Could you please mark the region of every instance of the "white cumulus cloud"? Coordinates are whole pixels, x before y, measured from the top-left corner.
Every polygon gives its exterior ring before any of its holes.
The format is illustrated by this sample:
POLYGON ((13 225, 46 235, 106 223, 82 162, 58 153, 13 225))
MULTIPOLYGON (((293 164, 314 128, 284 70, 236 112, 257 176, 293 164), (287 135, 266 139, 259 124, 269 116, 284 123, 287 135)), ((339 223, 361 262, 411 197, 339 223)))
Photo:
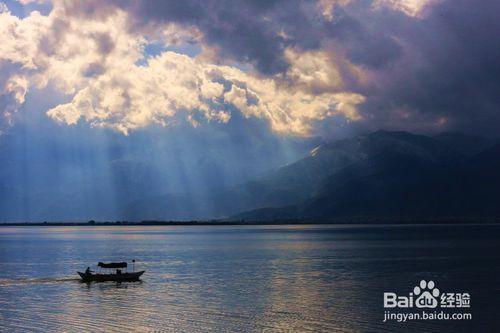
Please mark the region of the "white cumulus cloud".
POLYGON ((3 113, 6 118, 21 105, 29 89, 38 89, 51 85, 70 97, 70 102, 60 104, 47 111, 47 115, 59 123, 72 125, 84 120, 92 126, 110 128, 125 133, 154 124, 168 126, 183 119, 198 127, 200 121, 229 122, 233 112, 240 112, 246 117, 258 117, 268 121, 272 130, 282 134, 310 135, 315 122, 338 114, 350 120, 361 119, 356 106, 364 102, 364 96, 344 90, 341 74, 325 53, 312 51, 301 54, 299 50, 288 50, 285 55, 290 66, 284 76, 264 77, 234 67, 215 64, 203 57, 197 58, 165 50, 155 57, 144 59, 144 46, 161 36, 166 42, 169 38, 164 34, 197 40, 199 31, 184 30, 174 25, 159 27, 148 35, 130 28, 127 13, 117 9, 110 15, 92 18, 85 18, 69 15, 64 7, 55 2, 49 16, 34 12, 22 19, 5 10, 0 13, 0 32, 3 38, 0 48, 0 99, 4 98, 3 113))

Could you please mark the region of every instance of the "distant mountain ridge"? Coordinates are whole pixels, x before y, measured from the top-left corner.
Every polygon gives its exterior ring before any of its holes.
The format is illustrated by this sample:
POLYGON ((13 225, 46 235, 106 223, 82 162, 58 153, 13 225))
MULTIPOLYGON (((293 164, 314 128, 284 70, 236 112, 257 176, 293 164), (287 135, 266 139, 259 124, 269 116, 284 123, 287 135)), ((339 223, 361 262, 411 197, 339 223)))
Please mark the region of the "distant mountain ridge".
POLYGON ((169 219, 176 220, 218 218, 249 219, 264 219, 356 217, 376 216, 383 217, 436 217, 466 214, 467 216, 481 213, 481 207, 476 204, 467 212, 463 208, 471 205, 465 196, 457 198, 442 192, 460 186, 452 180, 459 175, 464 179, 472 160, 486 154, 495 141, 456 133, 445 133, 432 137, 402 132, 377 131, 373 133, 336 141, 321 145, 312 150, 309 156, 279 169, 263 177, 237 186, 203 194, 171 194, 147 199, 141 202, 132 202, 125 213, 130 219, 169 219))
MULTIPOLYGON (((227 219, 262 220, 289 219, 382 218, 399 219, 457 217, 500 217, 500 144, 494 140, 457 133, 443 133, 432 137, 400 131, 381 131, 375 132, 323 144, 311 150, 309 155, 295 162, 277 169, 251 181, 245 181, 238 185, 226 187, 212 186, 204 189, 196 188, 190 192, 160 194, 147 188, 158 175, 147 171, 147 163, 137 172, 127 171, 128 164, 113 164, 110 172, 120 185, 129 173, 135 175, 131 180, 134 184, 122 187, 140 190, 120 193, 116 211, 111 211, 105 201, 89 210, 89 219, 103 220, 100 216, 113 216, 115 220, 141 221, 146 220, 194 220, 227 219)), ((40 212, 35 211, 32 215, 60 217, 61 207, 68 213, 86 208, 84 199, 69 197, 64 200, 47 198, 45 192, 31 194, 54 204, 45 205, 40 212)), ((0 181, 0 195, 11 200, 0 203, 0 214, 16 214, 16 207, 10 202, 21 202, 24 194, 0 181)), ((103 197, 108 194, 96 192, 97 197, 103 197)))
POLYGON ((368 153, 366 157, 351 164, 329 177, 312 197, 297 204, 284 207, 265 208, 237 214, 232 218, 243 219, 277 219, 294 218, 321 219, 359 217, 382 218, 425 218, 456 217, 500 217, 500 168, 500 144, 492 145, 492 141, 470 137, 478 146, 469 146, 464 149, 457 149, 456 136, 463 144, 467 137, 462 135, 440 135, 433 138, 401 132, 393 132, 379 131, 357 139, 368 153))

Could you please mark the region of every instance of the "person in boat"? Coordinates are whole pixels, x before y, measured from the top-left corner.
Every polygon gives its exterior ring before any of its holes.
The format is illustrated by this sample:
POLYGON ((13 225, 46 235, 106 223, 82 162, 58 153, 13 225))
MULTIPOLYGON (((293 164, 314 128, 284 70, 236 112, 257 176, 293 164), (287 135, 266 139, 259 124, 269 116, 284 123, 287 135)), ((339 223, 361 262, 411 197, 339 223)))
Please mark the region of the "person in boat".
POLYGON ((107 263, 99 262, 98 267, 106 269, 114 269, 114 273, 109 273, 107 272, 103 274, 100 273, 92 274, 93 271, 88 266, 84 272, 77 272, 80 276, 84 282, 89 282, 94 281, 98 282, 103 281, 115 281, 119 282, 126 281, 136 281, 140 280, 140 276, 146 271, 143 271, 124 272, 123 269, 126 269, 128 265, 126 262, 119 262, 107 263))

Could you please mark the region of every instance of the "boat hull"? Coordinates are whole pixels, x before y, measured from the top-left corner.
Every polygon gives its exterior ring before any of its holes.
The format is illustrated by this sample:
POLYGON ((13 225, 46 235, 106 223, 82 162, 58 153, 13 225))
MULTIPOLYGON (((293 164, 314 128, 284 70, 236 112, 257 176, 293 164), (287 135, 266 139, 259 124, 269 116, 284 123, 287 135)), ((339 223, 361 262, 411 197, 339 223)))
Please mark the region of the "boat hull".
POLYGON ((139 271, 137 272, 126 272, 119 274, 88 274, 80 272, 77 272, 81 278, 82 282, 99 282, 110 281, 121 282, 134 281, 138 281, 140 277, 145 271, 139 271))

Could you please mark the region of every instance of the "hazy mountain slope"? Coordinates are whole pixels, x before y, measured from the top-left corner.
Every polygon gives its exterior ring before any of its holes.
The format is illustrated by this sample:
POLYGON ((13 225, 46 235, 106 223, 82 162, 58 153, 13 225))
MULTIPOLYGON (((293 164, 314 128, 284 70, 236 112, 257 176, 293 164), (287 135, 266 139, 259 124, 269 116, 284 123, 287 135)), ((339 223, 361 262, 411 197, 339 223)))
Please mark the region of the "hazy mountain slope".
POLYGON ((352 149, 342 141, 335 145, 319 147, 311 151, 310 155, 294 163, 288 165, 266 175, 254 181, 249 181, 237 186, 210 191, 179 194, 168 194, 157 196, 152 196, 145 199, 131 202, 123 212, 126 219, 182 219, 219 218, 242 211, 260 207, 285 205, 299 202, 308 198, 315 192, 324 180, 335 172, 357 160, 364 158, 363 154, 352 149))
MULTIPOLYGON (((495 193, 497 181, 497 164, 490 162, 498 156, 498 147, 491 147, 490 141, 454 133, 430 137, 402 132, 377 131, 373 133, 324 144, 312 150, 308 156, 265 175, 253 181, 248 181, 236 186, 190 186, 185 192, 157 193, 165 181, 158 170, 150 168, 148 162, 137 160, 133 163, 117 158, 108 167, 111 180, 100 180, 101 174, 93 172, 90 165, 88 173, 66 178, 91 180, 65 187, 59 197, 52 196, 50 191, 36 191, 20 186, 14 188, 7 183, 0 183, 0 193, 5 199, 0 204, 4 219, 19 219, 19 212, 16 207, 22 207, 26 220, 38 215, 48 219, 84 220, 88 216, 98 219, 141 220, 153 219, 168 220, 209 219, 233 216, 244 218, 282 218, 311 217, 326 218, 334 216, 399 216, 442 215, 451 213, 470 214, 478 211, 490 201, 488 197, 495 193), (474 201, 460 193, 469 192, 479 199, 474 201), (102 190, 96 191, 92 185, 100 182, 102 190), (487 185, 481 186, 474 184, 490 181, 487 185), (72 193, 73 186, 81 191, 72 193)), ((203 165, 199 169, 211 173, 201 178, 211 178, 215 185, 220 175, 203 165)), ((67 168, 54 174, 54 184, 60 177, 62 171, 71 175, 73 168, 67 168)), ((0 168, 6 178, 12 171, 0 168)))
MULTIPOLYGON (((465 159, 464 155, 432 138, 401 132, 378 131, 372 134, 341 140, 320 146, 311 151, 310 156, 279 169, 272 173, 255 181, 218 191, 185 195, 167 195, 153 197, 147 200, 132 202, 126 213, 129 218, 134 219, 146 218, 167 219, 220 218, 248 210, 297 204, 318 195, 329 181, 339 187, 350 178, 349 173, 353 173, 352 177, 358 177, 366 173, 375 172, 379 169, 383 171, 389 160, 382 157, 398 155, 394 157, 396 165, 400 156, 414 159, 407 164, 416 166, 420 164, 439 164, 458 163, 465 159), (376 163, 378 169, 374 169, 371 163, 376 163)), ((405 182, 403 173, 398 181, 405 182)))
POLYGON ((371 157, 356 162, 337 172, 326 180, 320 190, 311 198, 297 205, 279 208, 260 209, 236 215, 235 218, 256 219, 299 218, 368 217, 393 217, 418 218, 464 216, 500 216, 500 211, 498 203, 500 196, 500 146, 496 146, 472 157, 464 155, 435 139, 412 135, 405 133, 378 132, 367 136, 368 141, 366 145, 371 148, 371 157))

